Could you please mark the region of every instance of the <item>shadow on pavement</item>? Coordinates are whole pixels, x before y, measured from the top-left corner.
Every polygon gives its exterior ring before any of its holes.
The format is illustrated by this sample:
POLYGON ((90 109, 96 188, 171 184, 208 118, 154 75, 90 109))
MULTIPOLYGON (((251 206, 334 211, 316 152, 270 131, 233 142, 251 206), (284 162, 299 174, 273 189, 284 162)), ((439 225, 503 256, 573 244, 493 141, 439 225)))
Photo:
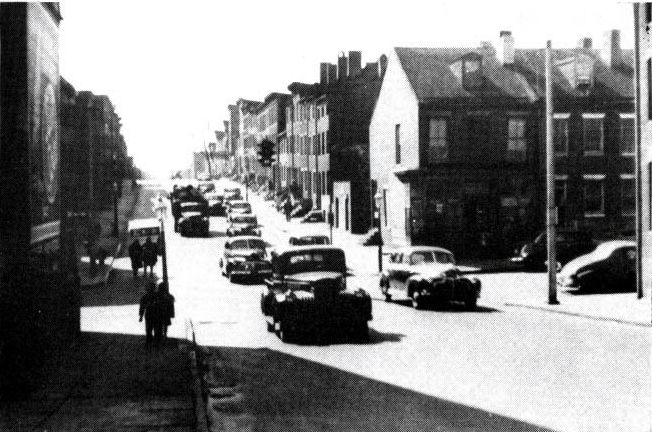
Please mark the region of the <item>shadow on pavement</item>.
POLYGON ((237 417, 240 430, 278 431, 436 431, 548 431, 543 428, 507 417, 403 388, 290 355, 266 349, 255 349, 214 347, 210 349, 206 360, 210 371, 209 387, 236 385, 241 389, 242 397, 236 414, 218 400, 209 397, 209 417, 218 422, 237 417))
POLYGON ((209 238, 213 238, 226 237, 226 232, 224 231, 220 231, 210 230, 209 234, 209 238))
MULTIPOLYGON (((465 308, 464 304, 454 303, 446 304, 440 306, 432 305, 425 305, 422 311, 450 312, 461 313, 489 313, 502 312, 502 310, 490 307, 477 305, 475 309, 470 310, 465 308)), ((407 307, 412 308, 411 300, 392 300, 391 303, 407 307)))
POLYGON ((562 290, 566 293, 575 296, 603 295, 612 294, 635 294, 635 289, 627 288, 610 287, 612 288, 596 289, 585 288, 581 289, 572 289, 562 290))
POLYGON ((146 284, 151 281, 158 282, 157 276, 144 276, 142 269, 138 272, 138 276, 135 280, 130 270, 113 269, 111 276, 111 280, 106 287, 100 286, 88 289, 82 291, 82 307, 111 306, 138 305, 141 297, 145 292, 146 284))

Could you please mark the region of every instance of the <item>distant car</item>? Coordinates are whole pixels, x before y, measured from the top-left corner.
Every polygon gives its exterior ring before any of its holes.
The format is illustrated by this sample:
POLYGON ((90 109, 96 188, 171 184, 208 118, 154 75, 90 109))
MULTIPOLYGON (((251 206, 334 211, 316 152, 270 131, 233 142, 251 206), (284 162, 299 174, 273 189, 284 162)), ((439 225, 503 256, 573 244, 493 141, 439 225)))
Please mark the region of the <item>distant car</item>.
MULTIPOLYGON (((556 266, 559 270, 566 263, 579 256, 590 252, 595 249, 595 244, 589 232, 577 230, 558 230, 556 234, 556 254, 557 262, 556 266)), ((547 236, 545 231, 536 237, 534 241, 523 246, 518 255, 511 260, 515 262, 521 262, 527 269, 545 269, 547 266, 547 236)))
POLYGON ((224 196, 214 192, 205 194, 205 197, 208 202, 209 214, 212 216, 225 216, 226 210, 224 204, 224 196))
POLYGON ((315 223, 324 222, 326 221, 324 213, 322 210, 311 210, 302 218, 301 223, 315 223))
POLYGON ((636 245, 634 241, 617 240, 604 242, 591 252, 574 259, 567 263, 560 271, 557 278, 559 286, 563 288, 575 288, 588 291, 598 291, 606 289, 616 289, 632 291, 636 289, 636 245))
POLYGON ((249 214, 235 214, 228 217, 229 226, 227 229, 227 237, 247 235, 260 236, 261 234, 256 216, 249 214))
POLYGON ((372 307, 370 295, 362 289, 353 289, 347 286, 347 271, 344 250, 330 246, 303 246, 290 248, 272 257, 272 276, 267 281, 261 297, 261 309, 266 318, 268 331, 276 331, 283 342, 294 342, 309 336, 315 337, 324 336, 334 333, 345 333, 360 341, 368 338, 368 321, 372 319, 372 307))
POLYGON ((251 214, 252 212, 251 204, 246 201, 239 200, 237 201, 231 201, 227 206, 226 212, 228 216, 239 214, 251 214))
POLYGON ((226 188, 224 189, 224 193, 225 201, 227 202, 235 200, 241 200, 242 196, 241 189, 237 188, 226 188))
POLYGON ((209 226, 208 207, 206 203, 200 202, 181 202, 179 205, 179 212, 180 216, 178 222, 178 231, 183 236, 196 235, 205 236, 209 236, 209 226))
POLYGON ((250 279, 261 279, 268 277, 272 274, 271 264, 268 258, 266 249, 269 245, 265 241, 258 237, 250 236, 239 236, 227 240, 224 247, 224 256, 220 261, 220 266, 222 270, 222 274, 228 277, 232 283, 245 278, 250 279))
POLYGON ((330 241, 329 237, 324 235, 307 235, 309 236, 294 237, 290 237, 289 242, 290 245, 298 246, 315 245, 329 245, 330 241))
POLYGON ((451 302, 461 302, 470 310, 475 309, 481 292, 481 284, 478 279, 462 277, 456 265, 454 255, 449 251, 443 248, 424 246, 415 246, 397 250, 390 255, 389 263, 381 275, 380 282, 380 289, 386 300, 405 298, 409 299, 415 309, 423 309, 429 302, 438 306, 451 302))

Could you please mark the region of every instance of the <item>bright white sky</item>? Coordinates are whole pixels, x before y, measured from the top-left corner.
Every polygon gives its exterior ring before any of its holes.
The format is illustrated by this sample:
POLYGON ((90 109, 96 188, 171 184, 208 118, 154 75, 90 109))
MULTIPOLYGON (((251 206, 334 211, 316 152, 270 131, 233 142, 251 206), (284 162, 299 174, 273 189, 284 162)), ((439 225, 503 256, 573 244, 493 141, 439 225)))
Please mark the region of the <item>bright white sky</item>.
POLYGON ((201 148, 209 129, 223 129, 223 120, 228 119, 227 105, 241 98, 261 100, 272 91, 287 92, 287 85, 294 81, 315 82, 319 80, 319 62, 336 62, 339 51, 362 50, 363 63, 374 61, 393 46, 478 46, 481 40, 489 40, 496 46, 500 30, 512 30, 517 48, 544 47, 547 39, 551 39, 554 47, 574 47, 581 36, 593 37, 595 47, 601 47, 605 29, 620 28, 623 48, 633 47, 633 14, 631 4, 611 1, 482 1, 427 1, 309 0, 188 1, 65 0, 61 3, 63 19, 60 29, 60 72, 76 89, 109 95, 122 119, 123 131, 130 153, 140 168, 157 175, 169 175, 172 171, 189 167, 192 151, 201 148))

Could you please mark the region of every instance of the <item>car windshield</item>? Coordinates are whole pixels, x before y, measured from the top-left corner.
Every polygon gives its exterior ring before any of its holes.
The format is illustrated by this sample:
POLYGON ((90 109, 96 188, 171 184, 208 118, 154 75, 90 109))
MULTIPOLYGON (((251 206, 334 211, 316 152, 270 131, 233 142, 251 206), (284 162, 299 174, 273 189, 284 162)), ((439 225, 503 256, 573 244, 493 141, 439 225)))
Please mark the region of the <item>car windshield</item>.
POLYGON ((339 250, 309 250, 305 251, 297 251, 292 253, 277 261, 277 272, 283 274, 293 274, 314 271, 332 271, 344 273, 346 271, 345 256, 343 251, 339 250))
POLYGON ((307 245, 316 244, 314 245, 325 244, 323 245, 329 244, 329 240, 328 237, 314 236, 316 237, 302 237, 298 239, 295 243, 295 244, 300 245, 307 245))
POLYGON ((265 242, 261 240, 255 239, 240 239, 232 242, 229 249, 265 249, 265 242))
POLYGON ((231 208, 238 209, 246 209, 250 208, 250 204, 248 203, 232 203, 231 206, 231 208))
POLYGON ((255 216, 235 216, 231 218, 232 222, 232 223, 241 224, 257 224, 257 220, 255 216))
POLYGON ((182 203, 181 206, 181 212, 201 212, 204 210, 204 206, 200 204, 194 203, 182 203))
POLYGON ((435 263, 447 264, 448 263, 455 263, 452 255, 445 252, 437 251, 419 251, 411 254, 410 261, 412 265, 424 264, 435 263))

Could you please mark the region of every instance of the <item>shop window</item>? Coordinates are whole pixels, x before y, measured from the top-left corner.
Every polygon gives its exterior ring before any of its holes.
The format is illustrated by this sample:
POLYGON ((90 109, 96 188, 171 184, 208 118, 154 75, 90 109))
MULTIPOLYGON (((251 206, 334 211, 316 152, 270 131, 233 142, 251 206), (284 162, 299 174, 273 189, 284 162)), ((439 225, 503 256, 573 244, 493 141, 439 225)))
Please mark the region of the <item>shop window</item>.
POLYGON ((569 126, 569 114, 555 114, 553 121, 554 128, 553 132, 554 150, 556 155, 564 156, 568 154, 569 126))
POLYGON ((603 155, 604 147, 604 134, 603 125, 604 115, 598 114, 594 115, 584 114, 583 119, 584 155, 596 155, 600 156, 603 155))
POLYGON ((508 120, 508 136, 507 159, 511 161, 520 162, 524 162, 526 158, 526 123, 524 119, 513 118, 508 120))
POLYGON ((635 149, 635 127, 634 114, 620 114, 620 149, 621 155, 630 156, 634 155, 635 149))
POLYGON ((604 210, 604 175, 588 175, 584 177, 584 211, 585 217, 602 217, 605 215, 604 210))
POLYGON ((429 134, 428 157, 429 162, 434 162, 447 159, 448 157, 447 124, 446 119, 430 119, 429 126, 429 134))
POLYGON ((634 216, 635 214, 636 203, 635 184, 634 175, 621 175, 620 184, 621 182, 621 216, 634 216))

